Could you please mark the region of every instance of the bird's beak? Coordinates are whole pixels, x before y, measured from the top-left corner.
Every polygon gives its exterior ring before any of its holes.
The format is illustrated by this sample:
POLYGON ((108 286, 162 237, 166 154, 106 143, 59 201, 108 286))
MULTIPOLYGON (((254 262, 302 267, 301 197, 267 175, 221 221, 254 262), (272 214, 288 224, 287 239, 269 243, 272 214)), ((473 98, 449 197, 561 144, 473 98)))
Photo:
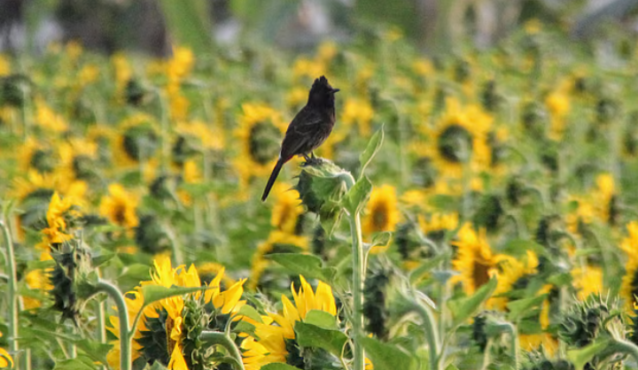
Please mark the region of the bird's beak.
POLYGON ((340 91, 340 89, 336 88, 338 89, 332 89, 332 91, 331 91, 333 94, 340 91))

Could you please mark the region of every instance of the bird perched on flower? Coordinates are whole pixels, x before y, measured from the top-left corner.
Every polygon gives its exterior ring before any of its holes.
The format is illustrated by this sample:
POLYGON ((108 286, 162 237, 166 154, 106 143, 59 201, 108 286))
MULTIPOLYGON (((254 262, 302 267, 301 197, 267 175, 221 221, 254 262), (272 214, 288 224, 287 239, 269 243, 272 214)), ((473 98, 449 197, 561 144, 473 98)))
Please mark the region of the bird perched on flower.
POLYGON ((307 162, 311 162, 314 158, 313 150, 320 146, 330 134, 335 123, 335 99, 334 94, 340 90, 332 88, 325 76, 322 76, 315 80, 310 90, 307 104, 302 109, 295 117, 289 125, 282 143, 278 160, 272 172, 265 189, 261 201, 265 201, 283 165, 296 155, 301 155, 305 158, 307 162))

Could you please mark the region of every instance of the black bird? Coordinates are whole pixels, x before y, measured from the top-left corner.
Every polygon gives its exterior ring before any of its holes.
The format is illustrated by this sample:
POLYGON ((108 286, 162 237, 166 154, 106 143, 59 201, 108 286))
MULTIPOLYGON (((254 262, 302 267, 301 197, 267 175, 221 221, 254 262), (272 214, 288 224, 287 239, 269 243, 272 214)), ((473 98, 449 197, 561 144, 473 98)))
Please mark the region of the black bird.
POLYGON ((265 201, 283 165, 296 155, 302 155, 308 163, 315 159, 313 150, 320 146, 327 138, 330 134, 335 124, 335 99, 334 94, 340 90, 332 88, 325 77, 323 76, 315 80, 310 90, 307 104, 297 114, 289 125, 282 143, 278 160, 272 172, 265 189, 261 201, 265 201))

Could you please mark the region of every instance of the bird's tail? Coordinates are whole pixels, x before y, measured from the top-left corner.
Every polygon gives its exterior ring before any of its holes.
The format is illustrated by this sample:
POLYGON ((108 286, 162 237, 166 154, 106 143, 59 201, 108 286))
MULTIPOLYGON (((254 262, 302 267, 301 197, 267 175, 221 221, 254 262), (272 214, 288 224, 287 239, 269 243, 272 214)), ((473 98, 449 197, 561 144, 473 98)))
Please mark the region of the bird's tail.
POLYGON ((271 189, 274 184, 282 167, 285 162, 281 159, 279 159, 274 167, 270 177, 265 188, 264 192, 262 196, 262 201, 265 201, 268 196, 271 189))

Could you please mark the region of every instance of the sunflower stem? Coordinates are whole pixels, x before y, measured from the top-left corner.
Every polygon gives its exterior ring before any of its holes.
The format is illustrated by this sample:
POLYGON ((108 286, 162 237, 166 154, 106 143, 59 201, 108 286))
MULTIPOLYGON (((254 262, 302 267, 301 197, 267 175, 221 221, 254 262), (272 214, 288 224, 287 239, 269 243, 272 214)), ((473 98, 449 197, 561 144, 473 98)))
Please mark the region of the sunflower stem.
POLYGON ((241 370, 245 370, 243 363, 241 354, 239 350, 235 344, 225 333, 212 331, 204 331, 201 335, 201 340, 208 343, 220 345, 224 347, 235 361, 233 364, 236 369, 241 370))
POLYGON ((422 320, 425 337, 428 344, 429 356, 428 356, 430 365, 428 369, 435 370, 439 370, 441 362, 439 356, 439 341, 437 333, 437 329, 436 321, 430 309, 429 309, 424 305, 420 304, 416 299, 414 294, 411 300, 412 304, 412 310, 420 316, 422 320))
POLYGON ((17 279, 15 257, 11 235, 6 222, 6 212, 5 215, 5 219, 0 220, 0 226, 3 232, 4 242, 6 250, 6 263, 9 276, 8 287, 9 324, 9 348, 15 358, 15 367, 19 369, 18 362, 18 339, 19 335, 18 328, 18 308, 17 279))
POLYGON ((625 353, 629 355, 633 358, 636 363, 638 363, 638 346, 631 342, 621 339, 613 339, 612 344, 611 342, 611 347, 621 352, 625 353))
POLYGON ((100 279, 96 286, 96 292, 102 292, 107 294, 115 301, 118 313, 119 320, 120 342, 120 370, 131 370, 132 360, 131 345, 132 347, 132 339, 135 332, 134 329, 130 331, 128 312, 125 299, 123 295, 116 286, 104 280, 100 279))
POLYGON ((519 365, 519 349, 518 332, 516 327, 512 323, 506 322, 505 326, 510 335, 510 339, 511 343, 510 344, 512 353, 511 354, 514 364, 513 366, 514 370, 519 370, 520 366, 519 365))
POLYGON ((365 277, 364 262, 364 257, 361 222, 359 212, 353 212, 349 217, 352 238, 353 252, 353 276, 352 280, 353 286, 352 292, 353 296, 353 302, 352 323, 354 334, 354 365, 353 370, 364 370, 365 366, 365 355, 364 350, 359 341, 363 335, 363 286, 365 277))

